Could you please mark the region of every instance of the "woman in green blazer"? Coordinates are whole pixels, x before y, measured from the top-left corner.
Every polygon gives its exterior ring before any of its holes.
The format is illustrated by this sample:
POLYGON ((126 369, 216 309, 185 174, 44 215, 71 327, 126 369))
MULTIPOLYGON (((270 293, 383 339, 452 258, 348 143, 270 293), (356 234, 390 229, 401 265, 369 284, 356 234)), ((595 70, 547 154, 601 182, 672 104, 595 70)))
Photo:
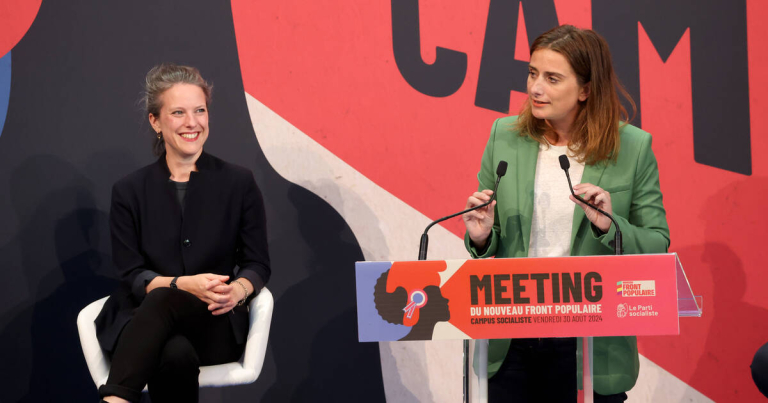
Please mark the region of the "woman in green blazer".
MULTIPOLYGON (((575 192, 598 207, 612 214, 622 229, 624 254, 667 253, 670 239, 659 183, 659 176, 649 134, 626 123, 629 119, 618 98, 617 90, 634 104, 615 76, 607 43, 596 32, 561 25, 537 38, 532 45, 528 82, 528 98, 518 116, 502 118, 494 122, 478 175, 479 189, 467 200, 467 208, 489 201, 492 191, 495 168, 501 160, 508 162, 511 172, 502 179, 496 201, 490 206, 464 215, 466 247, 474 258, 497 257, 573 256, 614 254, 614 227, 611 221, 573 198, 556 158, 563 153, 569 157, 575 192)), ((491 341, 489 347, 489 401, 576 401, 575 339, 517 339, 491 341)), ((602 337, 594 340, 594 386, 596 402, 626 401, 626 392, 635 385, 639 369, 636 337, 602 337)))

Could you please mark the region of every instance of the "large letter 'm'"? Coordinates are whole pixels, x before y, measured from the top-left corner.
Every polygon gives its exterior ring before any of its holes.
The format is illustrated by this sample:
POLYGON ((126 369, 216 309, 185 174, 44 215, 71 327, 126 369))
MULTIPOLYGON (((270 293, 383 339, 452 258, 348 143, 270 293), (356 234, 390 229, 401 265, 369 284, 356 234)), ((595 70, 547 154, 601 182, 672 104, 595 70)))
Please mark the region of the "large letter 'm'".
POLYGON ((625 0, 592 0, 593 28, 607 39, 613 54, 617 74, 636 101, 640 100, 639 81, 638 26, 640 22, 661 58, 666 61, 686 30, 690 27, 691 55, 691 75, 694 139, 694 155, 696 162, 751 176, 749 93, 746 20, 746 4, 745 0, 695 2, 683 0, 649 0, 641 2, 625 0))

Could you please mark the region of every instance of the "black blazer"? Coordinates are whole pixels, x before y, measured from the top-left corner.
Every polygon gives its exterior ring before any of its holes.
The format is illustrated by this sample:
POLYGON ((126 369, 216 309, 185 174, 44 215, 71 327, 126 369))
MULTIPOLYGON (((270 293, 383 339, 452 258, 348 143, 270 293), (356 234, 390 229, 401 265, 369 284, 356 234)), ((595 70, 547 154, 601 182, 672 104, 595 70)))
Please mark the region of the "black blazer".
MULTIPOLYGON (((98 339, 102 348, 112 352, 120 333, 144 298, 146 285, 157 276, 179 276, 211 273, 247 278, 256 289, 251 298, 268 282, 271 272, 267 244, 265 215, 262 196, 249 170, 223 161, 203 152, 196 163, 197 171, 191 173, 185 197, 185 208, 182 212, 164 155, 155 163, 140 169, 117 182, 113 187, 110 216, 113 261, 120 275, 120 286, 109 298, 95 321, 98 339)), ((245 343, 248 329, 248 316, 246 306, 235 307, 234 314, 228 314, 238 343, 245 343)))

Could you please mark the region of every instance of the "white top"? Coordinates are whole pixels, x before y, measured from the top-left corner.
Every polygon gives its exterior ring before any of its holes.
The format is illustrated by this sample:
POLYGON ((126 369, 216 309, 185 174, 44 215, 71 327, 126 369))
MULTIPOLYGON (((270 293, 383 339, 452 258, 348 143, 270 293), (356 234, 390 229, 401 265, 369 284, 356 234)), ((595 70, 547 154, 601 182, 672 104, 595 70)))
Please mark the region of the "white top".
POLYGON ((567 154, 570 164, 569 174, 573 185, 580 184, 585 164, 576 161, 567 146, 557 146, 540 144, 535 174, 534 191, 534 203, 528 257, 555 257, 570 256, 570 244, 575 204, 569 199, 570 191, 565 174, 560 166, 559 155, 567 154))

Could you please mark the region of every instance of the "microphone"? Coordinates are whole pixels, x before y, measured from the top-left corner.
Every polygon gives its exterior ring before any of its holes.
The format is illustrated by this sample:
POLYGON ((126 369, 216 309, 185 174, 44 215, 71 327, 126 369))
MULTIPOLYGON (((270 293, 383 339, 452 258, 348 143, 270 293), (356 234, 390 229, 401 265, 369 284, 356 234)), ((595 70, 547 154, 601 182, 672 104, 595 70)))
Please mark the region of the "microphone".
POLYGON ((589 203, 581 197, 575 194, 572 185, 569 174, 570 163, 566 155, 564 154, 559 157, 560 168, 564 170, 569 186, 571 193, 576 199, 602 214, 610 219, 616 228, 614 243, 615 243, 615 249, 616 255, 623 255, 622 244, 622 237, 618 222, 614 219, 612 215, 589 203))
POLYGON ((485 203, 436 220, 429 224, 424 231, 421 237, 419 248, 419 255, 418 260, 426 260, 427 256, 428 240, 428 232, 432 226, 441 222, 465 213, 488 206, 496 199, 497 191, 501 179, 506 173, 508 165, 506 161, 500 161, 497 167, 496 173, 497 177, 495 183, 492 197, 489 201, 485 203))

